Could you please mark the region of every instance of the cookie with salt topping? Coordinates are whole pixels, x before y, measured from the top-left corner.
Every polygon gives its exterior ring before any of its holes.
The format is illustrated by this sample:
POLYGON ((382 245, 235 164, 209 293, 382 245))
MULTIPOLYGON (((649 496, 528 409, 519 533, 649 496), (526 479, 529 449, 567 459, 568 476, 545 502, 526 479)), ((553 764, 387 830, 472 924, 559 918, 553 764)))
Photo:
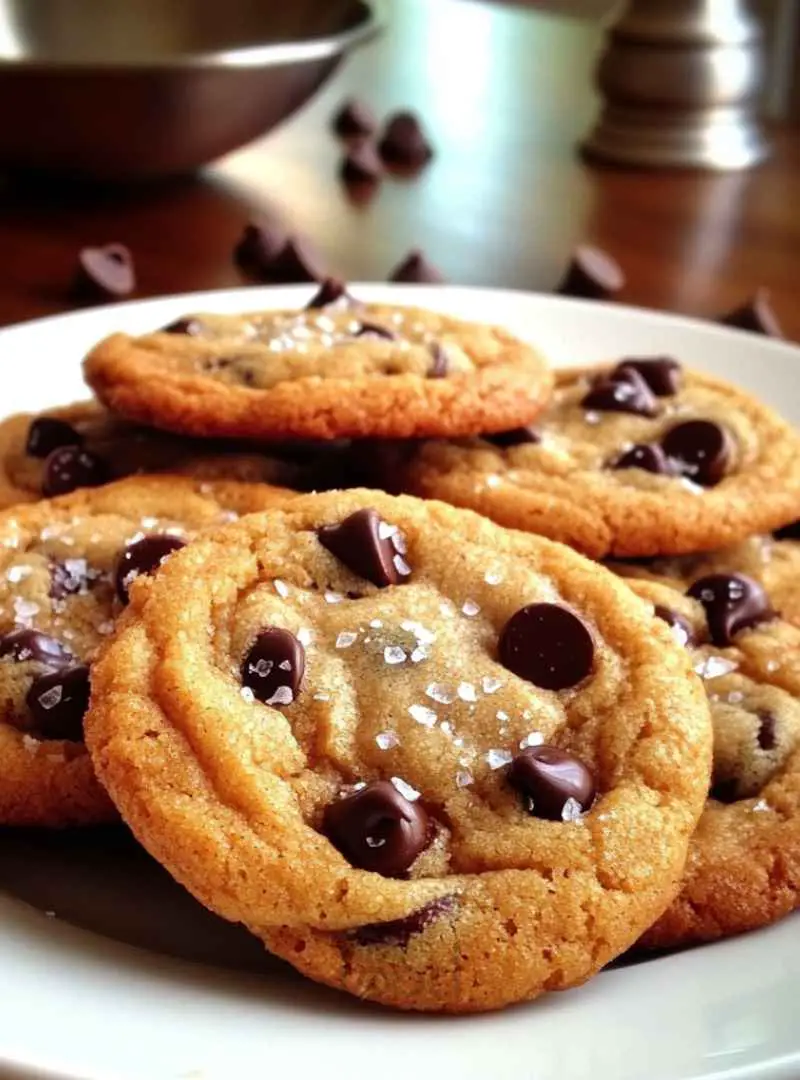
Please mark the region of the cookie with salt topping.
POLYGON ((230 921, 241 922, 305 974, 351 993, 401 1008, 461 1012, 487 1010, 581 983, 634 941, 671 901, 682 875, 686 849, 708 788, 710 729, 706 699, 685 652, 649 608, 607 570, 548 540, 502 529, 479 516, 439 504, 357 490, 307 497, 221 528, 173 555, 155 578, 137 580, 117 634, 96 664, 85 735, 99 776, 139 841, 202 902, 230 921))
POLYGON ((264 485, 195 481, 174 476, 131 479, 0 512, 0 785, 0 825, 62 826, 100 822, 117 817, 112 804, 96 779, 83 741, 82 722, 88 704, 92 665, 100 645, 113 633, 116 619, 125 608, 131 583, 138 575, 151 573, 200 530, 236 518, 239 514, 266 508, 292 495, 264 485))
POLYGON ((549 399, 553 377, 539 353, 503 328, 460 320, 418 308, 357 302, 339 281, 325 281, 303 310, 265 311, 232 316, 203 314, 180 319, 160 332, 136 338, 117 333, 99 344, 85 360, 85 376, 100 400, 120 415, 168 430, 205 437, 302 438, 453 436, 500 430, 532 421, 549 399))
POLYGON ((475 509, 506 526, 528 529, 569 544, 596 558, 680 554, 730 546, 754 533, 771 531, 800 516, 800 435, 774 411, 740 388, 688 369, 670 357, 628 357, 613 365, 557 371, 554 400, 534 427, 518 428, 484 440, 425 442, 404 460, 395 460, 389 482, 412 493, 475 509))

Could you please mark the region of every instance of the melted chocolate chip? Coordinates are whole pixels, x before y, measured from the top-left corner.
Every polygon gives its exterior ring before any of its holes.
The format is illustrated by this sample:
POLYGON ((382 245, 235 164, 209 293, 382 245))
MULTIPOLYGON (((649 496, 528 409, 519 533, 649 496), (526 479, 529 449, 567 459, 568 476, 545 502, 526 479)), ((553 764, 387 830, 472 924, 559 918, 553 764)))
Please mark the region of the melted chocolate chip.
POLYGON ((671 396, 677 393, 681 386, 682 366, 678 361, 668 357, 653 357, 651 358, 626 358, 617 365, 613 372, 620 373, 632 369, 642 376, 650 389, 658 397, 671 396))
POLYGON ((588 628, 572 611, 558 604, 546 603, 534 603, 521 608, 507 622, 500 635, 498 650, 501 663, 516 675, 544 689, 559 690, 577 685, 592 672, 594 657, 594 644, 588 628))
POLYGON ((349 300, 345 283, 339 279, 328 277, 321 284, 318 290, 306 305, 307 309, 315 309, 324 307, 337 302, 343 299, 349 300))
POLYGON ((26 454, 36 458, 45 458, 56 449, 67 446, 80 446, 83 442, 83 437, 72 425, 65 421, 50 417, 39 417, 33 420, 29 428, 26 445, 26 454))
POLYGON ((266 704, 275 706, 291 704, 300 689, 305 671, 305 651, 301 642, 286 629, 270 627, 260 631, 241 664, 241 678, 243 685, 250 688, 257 699, 266 704))
POLYGON ((201 334, 203 329, 202 323, 196 319, 184 317, 176 320, 162 328, 161 332, 181 335, 196 336, 201 334))
POLYGON ((677 471, 698 485, 707 487, 717 485, 724 477, 733 456, 733 447, 731 437, 725 429, 715 422, 703 420, 690 420, 672 427, 661 440, 661 444, 677 471))
POLYGON ((63 562, 51 562, 50 567, 50 587, 49 594, 52 599, 61 600, 70 595, 74 595, 84 591, 92 576, 97 575, 90 575, 87 564, 85 559, 70 559, 63 562))
POLYGON ((375 184, 382 178, 384 171, 381 159, 373 142, 368 139, 361 139, 350 147, 343 159, 340 168, 340 175, 343 181, 348 184, 375 184))
POLYGON ((391 271, 388 280, 392 282, 407 283, 432 284, 442 283, 445 279, 440 272, 426 257, 423 252, 418 249, 414 249, 391 271))
POLYGON ((73 663, 73 658, 66 646, 56 639, 39 631, 31 629, 17 629, 0 637, 0 657, 9 657, 18 662, 33 661, 55 668, 60 668, 73 663))
POLYGON ((484 434, 482 438, 500 448, 505 449, 521 445, 541 443, 541 435, 533 426, 524 426, 492 434, 484 434))
POLYGON ((736 634, 775 617, 764 590, 758 582, 742 574, 728 574, 718 573, 702 577, 694 582, 687 591, 688 595, 699 601, 704 607, 712 644, 718 647, 726 647, 731 645, 736 634))
POLYGON ((570 819, 568 801, 572 800, 572 810, 583 812, 591 806, 596 792, 594 777, 586 765, 574 756, 555 747, 543 745, 527 748, 519 753, 508 767, 507 776, 509 784, 523 796, 529 813, 540 818, 557 821, 570 819))
POLYGON ((696 645, 696 634, 690 621, 681 614, 663 605, 656 605, 654 609, 655 616, 667 623, 678 643, 686 647, 696 645))
POLYGON ((773 534, 776 540, 800 540, 800 519, 788 525, 776 530, 773 534))
POLYGON ((36 726, 36 733, 43 738, 79 741, 83 739, 83 719, 88 707, 90 693, 89 670, 85 665, 77 665, 39 676, 33 682, 26 696, 26 703, 36 726))
POLYGON ((68 493, 80 488, 100 486, 109 480, 109 470, 104 461, 96 455, 78 446, 64 446, 53 451, 46 459, 42 484, 42 491, 46 498, 68 493))
POLYGON ((353 333, 353 337, 375 337, 387 340, 396 340, 397 336, 392 330, 379 324, 371 322, 363 321, 353 333))
POLYGON ((186 541, 176 536, 165 534, 150 534, 128 545, 119 556, 115 570, 115 586, 118 597, 123 604, 128 602, 130 585, 138 576, 152 574, 170 554, 186 545, 186 541))
POLYGON ((656 399, 643 377, 635 370, 630 368, 597 378, 581 402, 582 407, 587 410, 624 412, 647 417, 654 417, 658 411, 656 399))
POLYGON ((377 127, 377 120, 374 113, 368 105, 359 99, 352 98, 345 101, 334 116, 332 122, 333 131, 344 137, 362 136, 371 134, 377 127))
POLYGON ((355 574, 380 587, 401 584, 410 574, 400 549, 403 545, 396 527, 385 524, 374 509, 363 509, 353 513, 339 524, 323 526, 318 532, 320 543, 355 574))
POLYGON ((760 287, 752 297, 740 306, 729 312, 719 317, 718 321, 724 325, 776 338, 783 338, 784 334, 777 318, 771 307, 768 290, 760 287))
POLYGON ((673 475, 674 470, 669 459, 658 444, 636 444, 611 463, 610 468, 617 470, 636 468, 655 474, 664 475, 673 475))
POLYGON ((409 168, 419 168, 430 160, 433 155, 433 150, 417 117, 412 112, 402 111, 391 116, 387 122, 378 145, 378 150, 384 161, 393 165, 409 168))
POLYGON ((562 295, 586 299, 605 300, 621 290, 625 283, 625 277, 618 263, 610 255, 596 247, 581 244, 575 251, 563 278, 555 291, 562 295))
POLYGON ((363 946, 391 946, 405 948, 411 937, 424 931, 431 925, 445 916, 452 914, 456 906, 456 899, 453 895, 437 898, 404 918, 383 922, 364 925, 347 934, 350 939, 363 946))
POLYGON ((324 812, 323 831, 334 845, 354 867, 375 872, 387 877, 400 877, 407 871, 427 845, 429 838, 429 821, 427 813, 419 803, 408 801, 389 780, 372 781, 361 789, 329 805, 324 812))
POLYGON ((770 713, 764 712, 758 712, 759 727, 757 737, 759 748, 765 751, 772 751, 777 745, 777 722, 775 716, 770 713))
POLYGON ((449 360, 447 350, 438 342, 433 341, 429 347, 432 359, 431 365, 427 374, 427 378, 443 378, 447 376, 449 367, 449 360))
POLYGON ((117 299, 130 295, 134 290, 136 282, 132 255, 129 249, 121 244, 111 244, 101 247, 86 247, 79 252, 77 269, 74 282, 74 292, 81 297, 90 300, 104 300, 117 299))

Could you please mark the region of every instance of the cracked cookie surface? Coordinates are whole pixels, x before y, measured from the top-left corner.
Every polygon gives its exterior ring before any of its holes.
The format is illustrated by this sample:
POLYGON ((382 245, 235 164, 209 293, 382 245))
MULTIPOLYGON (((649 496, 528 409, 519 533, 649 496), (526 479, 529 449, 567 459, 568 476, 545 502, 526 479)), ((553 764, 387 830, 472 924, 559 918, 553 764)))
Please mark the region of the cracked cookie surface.
POLYGON ((255 515, 205 536, 171 558, 155 578, 137 580, 117 634, 95 667, 86 737, 99 775, 139 840, 201 901, 224 918, 243 923, 305 974, 351 993, 403 1008, 460 1011, 484 1010, 580 983, 634 941, 670 901, 681 878, 686 848, 708 788, 710 729, 705 695, 667 628, 608 571, 547 540, 505 530, 467 511, 364 491, 300 497, 285 508, 255 515))

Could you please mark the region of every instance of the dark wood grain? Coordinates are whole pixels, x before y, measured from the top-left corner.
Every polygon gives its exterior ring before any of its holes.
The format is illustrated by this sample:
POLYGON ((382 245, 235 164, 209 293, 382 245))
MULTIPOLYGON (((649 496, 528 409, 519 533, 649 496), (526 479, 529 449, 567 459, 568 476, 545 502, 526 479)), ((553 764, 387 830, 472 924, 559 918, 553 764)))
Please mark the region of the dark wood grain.
POLYGON ((315 239, 332 269, 350 278, 382 280, 411 246, 420 245, 452 282, 549 290, 558 278, 572 245, 585 239, 601 244, 620 260, 630 279, 622 299, 636 304, 705 315, 732 307, 758 284, 772 288, 775 307, 790 336, 800 340, 800 314, 795 285, 800 247, 800 146, 796 129, 776 132, 774 159, 755 172, 721 175, 612 171, 583 164, 575 148, 596 110, 591 75, 602 32, 597 20, 561 17, 527 7, 454 0, 391 0, 389 32, 347 62, 313 103, 277 131, 194 178, 134 189, 69 189, 52 181, 7 181, 0 191, 0 321, 4 323, 70 308, 68 287, 77 249, 84 244, 117 241, 128 243, 136 255, 140 296, 233 285, 241 281, 229 254, 244 223, 261 214, 277 214, 315 239), (381 115, 397 107, 413 107, 424 117, 436 147, 435 160, 415 179, 386 179, 369 202, 353 202, 336 178, 341 148, 328 129, 330 114, 351 92, 367 99, 381 115))

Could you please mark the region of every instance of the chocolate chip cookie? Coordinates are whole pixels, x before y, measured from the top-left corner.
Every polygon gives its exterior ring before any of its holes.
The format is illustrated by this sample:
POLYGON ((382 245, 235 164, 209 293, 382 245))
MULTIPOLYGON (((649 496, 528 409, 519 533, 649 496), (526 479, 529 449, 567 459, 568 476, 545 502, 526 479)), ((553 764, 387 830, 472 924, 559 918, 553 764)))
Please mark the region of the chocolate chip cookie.
POLYGON ((796 908, 800 899, 800 628, 777 615, 773 597, 755 580, 742 573, 718 570, 682 582, 628 581, 639 596, 648 600, 688 653, 707 690, 714 728, 714 764, 708 803, 691 844, 683 890, 661 919, 643 936, 645 947, 670 947, 719 938, 768 924, 796 908))
POLYGON ((396 461, 394 481, 412 492, 478 510, 502 524, 537 532, 568 543, 595 557, 680 554, 729 546, 756 532, 767 532, 800 516, 800 435, 775 413, 743 391, 716 379, 687 370, 670 357, 628 358, 611 367, 558 372, 554 402, 534 427, 525 427, 482 440, 423 443, 405 463, 396 461))
POLYGON ((82 723, 89 697, 90 668, 100 644, 113 633, 115 620, 127 604, 130 585, 138 575, 153 572, 167 556, 184 545, 197 530, 235 518, 240 513, 261 510, 291 496, 267 485, 201 482, 177 477, 135 478, 0 512, 0 727, 0 825, 64 826, 102 821, 116 816, 111 802, 95 778, 82 738, 82 723))
POLYGON ((265 438, 303 438, 445 436, 500 430, 533 420, 550 396, 552 376, 539 354, 502 328, 466 322, 417 308, 358 303, 340 282, 326 281, 303 311, 264 311, 238 316, 200 315, 183 318, 156 333, 136 338, 118 333, 99 344, 85 360, 86 379, 107 406, 129 418, 169 430, 195 435, 265 438))
POLYGON ((205 536, 171 558, 155 579, 137 580, 119 630, 95 666, 85 734, 99 775, 139 840, 202 902, 227 919, 243 923, 303 973, 359 996, 408 1009, 463 1011, 490 1009, 582 982, 639 936, 663 910, 679 885, 688 843, 709 786, 710 726, 705 698, 684 650, 621 581, 599 566, 542 538, 507 531, 465 510, 359 490, 298 498, 284 509, 249 517, 205 536))

